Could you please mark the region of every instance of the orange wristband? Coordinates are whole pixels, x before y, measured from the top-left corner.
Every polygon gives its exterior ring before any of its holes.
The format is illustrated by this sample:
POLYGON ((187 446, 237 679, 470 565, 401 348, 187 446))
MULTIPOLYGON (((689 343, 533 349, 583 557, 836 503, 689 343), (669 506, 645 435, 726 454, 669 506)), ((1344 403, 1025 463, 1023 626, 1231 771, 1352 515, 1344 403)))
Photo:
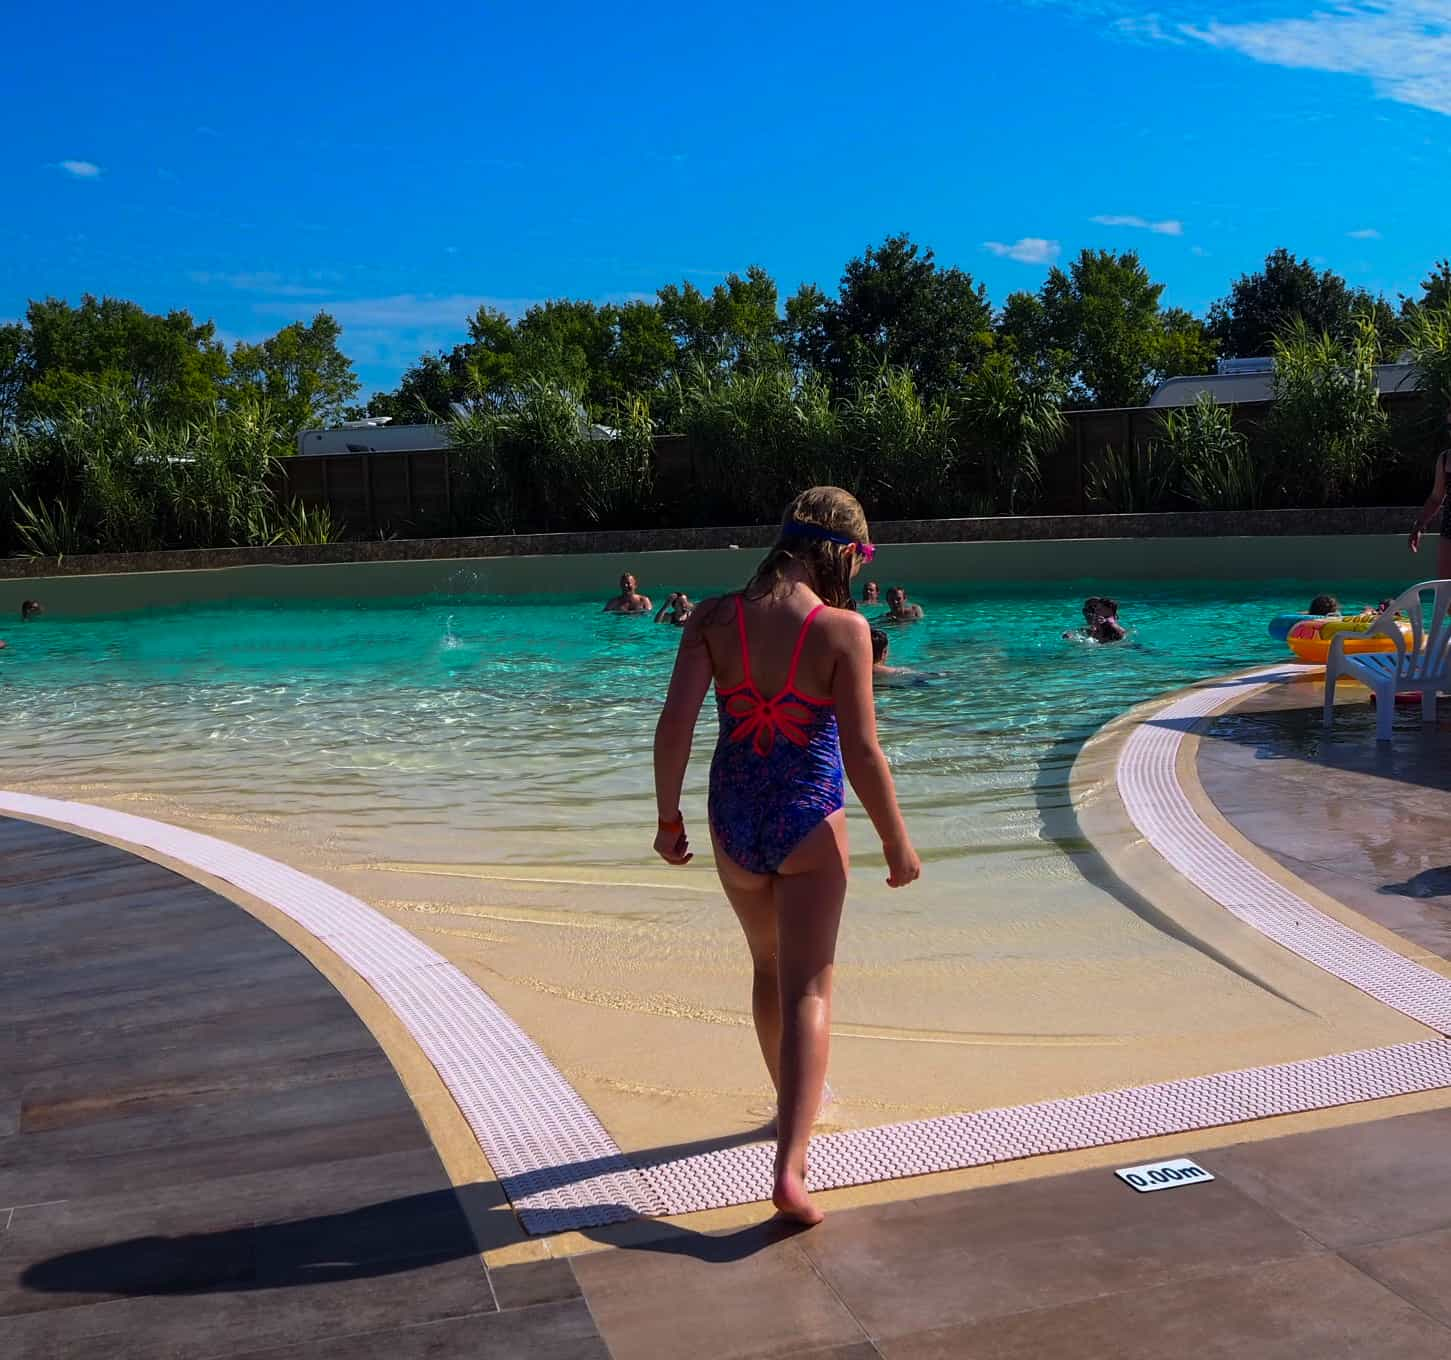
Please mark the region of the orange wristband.
POLYGON ((684 833, 683 815, 678 811, 672 819, 657 818, 659 830, 664 832, 684 833))

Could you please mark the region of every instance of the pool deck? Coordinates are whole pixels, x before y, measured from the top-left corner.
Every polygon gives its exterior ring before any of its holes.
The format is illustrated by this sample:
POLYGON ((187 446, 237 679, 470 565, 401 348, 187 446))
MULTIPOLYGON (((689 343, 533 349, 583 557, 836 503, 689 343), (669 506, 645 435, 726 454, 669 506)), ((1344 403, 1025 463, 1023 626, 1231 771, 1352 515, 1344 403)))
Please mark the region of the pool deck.
MULTIPOLYGON (((821 1228, 797 1235, 769 1222, 763 1205, 526 1242, 496 1182, 462 1177, 396 1058, 312 962, 230 897, 123 849, 22 820, 0 819, 0 1352, 9 1357, 452 1357, 835 1357, 991 1356, 1007 1360, 1114 1357, 1445 1357, 1451 1342, 1451 1091, 1431 1091, 1305 1116, 1098 1150, 1066 1174, 1062 1157, 1019 1162, 995 1184, 986 1171, 895 1183, 893 1201, 837 1207, 821 1228), (1109 1170, 1170 1155, 1193 1155, 1217 1180, 1155 1194, 1132 1193, 1109 1170)), ((1319 686, 1312 681, 1263 691, 1200 729, 1192 769, 1220 814, 1285 873, 1441 960, 1451 957, 1451 724, 1424 732, 1407 709, 1389 751, 1375 749, 1363 704, 1350 703, 1332 741, 1318 735, 1319 686)))

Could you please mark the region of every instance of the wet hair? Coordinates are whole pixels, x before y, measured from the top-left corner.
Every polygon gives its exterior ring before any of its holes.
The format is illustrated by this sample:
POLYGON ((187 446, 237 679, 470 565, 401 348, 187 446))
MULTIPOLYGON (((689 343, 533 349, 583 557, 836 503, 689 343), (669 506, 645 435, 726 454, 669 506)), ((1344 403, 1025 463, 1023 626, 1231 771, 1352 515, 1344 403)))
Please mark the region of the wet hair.
POLYGON ((1118 612, 1118 602, 1109 597, 1100 597, 1096 596, 1086 599, 1083 606, 1083 612, 1086 618, 1101 610, 1109 617, 1115 617, 1118 612))
POLYGON ((881 662, 884 658, 889 644, 888 635, 881 629, 874 628, 870 630, 870 635, 874 664, 881 662))
POLYGON ((904 588, 898 585, 895 585, 888 588, 884 593, 884 597, 889 600, 894 595, 900 596, 905 599, 906 593, 904 588))
POLYGON ((878 582, 874 580, 870 580, 864 583, 862 591, 862 598, 865 602, 873 591, 880 593, 878 582))
POLYGON ((22 621, 26 621, 33 616, 42 612, 42 607, 39 601, 33 600, 26 600, 22 602, 20 613, 22 621))
POLYGON ((800 493, 785 510, 778 538, 758 567, 743 593, 746 599, 759 599, 777 594, 782 589, 787 567, 795 561, 806 568, 812 587, 826 604, 846 610, 852 603, 851 582, 854 555, 851 544, 869 541, 869 530, 863 509, 855 497, 839 487, 819 486, 800 493), (790 527, 795 523, 815 526, 851 540, 845 544, 793 534, 790 527))
POLYGON ((1310 603, 1308 613, 1315 615, 1325 615, 1336 614, 1340 612, 1340 606, 1336 597, 1328 593, 1317 595, 1310 603))
POLYGON ((629 571, 625 571, 620 574, 619 582, 622 592, 626 589, 625 584, 627 580, 635 582, 638 586, 638 580, 633 572, 629 571))

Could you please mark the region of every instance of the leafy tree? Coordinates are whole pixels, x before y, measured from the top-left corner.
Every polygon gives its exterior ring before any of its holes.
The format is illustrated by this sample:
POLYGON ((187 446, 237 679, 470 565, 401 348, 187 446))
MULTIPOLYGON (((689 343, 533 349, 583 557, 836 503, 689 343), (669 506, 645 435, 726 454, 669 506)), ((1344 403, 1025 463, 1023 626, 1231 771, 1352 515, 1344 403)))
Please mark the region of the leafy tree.
POLYGON ((602 403, 601 387, 614 341, 613 319, 608 310, 588 301, 554 300, 531 307, 514 327, 518 375, 581 395, 589 406, 597 410, 602 403))
POLYGON ((614 341, 600 387, 611 406, 618 406, 634 396, 651 394, 659 388, 676 363, 677 351, 659 306, 642 300, 636 300, 607 310, 614 330, 614 341))
POLYGON ((1049 354, 1067 355, 1073 401, 1105 407, 1140 405, 1148 398, 1151 375, 1156 371, 1163 347, 1163 325, 1158 302, 1164 286, 1153 282, 1135 252, 1117 254, 1085 249, 1066 271, 1052 267, 1039 294, 1039 311, 1029 315, 1039 329, 1038 342, 1049 354))
POLYGON ((1215 368, 1217 344, 1204 321, 1182 308, 1167 308, 1160 315, 1160 335, 1153 364, 1155 382, 1162 381, 1171 377, 1213 373, 1215 368))
POLYGON ((688 280, 679 285, 668 284, 657 293, 657 303, 663 323, 678 347, 683 369, 697 363, 712 367, 752 370, 779 364, 785 355, 780 345, 781 324, 778 313, 778 289, 773 279, 761 266, 751 265, 744 276, 732 273, 707 296, 688 280))
POLYGON ((1296 319, 1302 320, 1310 333, 1348 342, 1356 332, 1355 316, 1373 311, 1376 327, 1383 336, 1390 334, 1393 319, 1389 307, 1366 291, 1350 287, 1344 279, 1328 269, 1318 272, 1312 264, 1281 248, 1270 253, 1260 271, 1237 278, 1228 295, 1211 306, 1208 329, 1224 355, 1244 357, 1274 354, 1276 339, 1293 328, 1296 319))
POLYGON ((943 393, 979 364, 992 345, 992 311, 984 286, 959 269, 938 267, 931 249, 921 250, 905 233, 888 239, 847 264, 837 298, 823 305, 824 367, 838 388, 868 371, 886 366, 906 368, 925 399, 943 393))
POLYGON ((517 337, 512 321, 501 311, 482 305, 468 322, 469 340, 458 360, 467 375, 469 397, 496 404, 514 389, 519 377, 517 337))
POLYGON ((827 360, 827 319, 829 299, 814 283, 801 285, 798 291, 786 300, 783 333, 788 361, 798 372, 824 371, 827 360))
POLYGON ((1403 317, 1408 317, 1421 308, 1451 308, 1451 259, 1442 259, 1437 261, 1434 268, 1422 282, 1422 296, 1417 300, 1401 294, 1401 312, 1403 317))
POLYGON ((448 353, 426 353, 405 372, 395 393, 374 393, 363 410, 355 408, 351 415, 388 416, 398 422, 426 422, 434 419, 447 420, 453 403, 466 401, 470 395, 466 346, 460 345, 448 353))
POLYGON ((0 326, 0 439, 17 426, 21 402, 29 377, 29 335, 25 326, 16 323, 0 326))
POLYGON ((337 347, 342 328, 330 314, 320 310, 311 323, 295 322, 258 344, 237 343, 231 357, 231 383, 235 391, 267 400, 278 423, 290 433, 335 421, 358 392, 359 385, 350 360, 337 347))
POLYGON ((27 376, 18 403, 20 419, 49 419, 105 390, 123 401, 136 413, 162 420, 200 419, 216 399, 226 370, 226 356, 211 322, 197 323, 188 312, 179 310, 163 316, 150 314, 134 302, 86 295, 78 308, 56 297, 31 302, 27 312, 28 342, 27 376))

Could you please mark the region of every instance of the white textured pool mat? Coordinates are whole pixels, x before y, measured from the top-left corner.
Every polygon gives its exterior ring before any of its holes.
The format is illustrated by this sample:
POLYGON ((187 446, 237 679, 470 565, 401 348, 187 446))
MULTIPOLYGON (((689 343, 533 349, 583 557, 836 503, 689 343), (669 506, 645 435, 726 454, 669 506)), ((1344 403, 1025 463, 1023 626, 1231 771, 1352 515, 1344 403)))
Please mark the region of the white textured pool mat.
POLYGON ((1239 918, 1279 944, 1393 1008, 1443 1034, 1451 1033, 1451 980, 1362 935, 1324 913, 1249 862, 1217 837, 1198 815, 1176 776, 1177 757, 1184 738, 1203 720, 1248 692, 1301 675, 1307 668, 1279 668, 1206 684, 1168 703, 1138 725, 1125 742, 1118 761, 1117 786, 1129 816, 1155 850, 1195 886, 1239 918))
POLYGON ((484 991, 432 949, 358 899, 315 878, 225 841, 156 821, 89 805, 0 791, 0 811, 49 820, 153 850, 231 883, 275 907, 323 942, 371 985, 392 1009, 438 1071, 471 1128, 525 1227, 535 1233, 554 1232, 665 1212, 645 1178, 627 1160, 588 1107, 537 1046, 484 991))
MULTIPOLYGON (((759 1201, 769 1196, 773 1144, 759 1143, 663 1160, 623 1155, 576 1092, 533 1042, 473 981, 410 934, 359 900, 312 877, 213 837, 93 806, 0 791, 0 810, 40 818, 151 849, 234 884, 273 905, 327 944, 389 1003, 451 1091, 528 1231, 542 1233, 759 1201)), ((809 1184, 823 1190, 1196 1130, 1451 1086, 1451 1041, 1435 1039, 1108 1092, 827 1135, 812 1140, 809 1184)), ((1130 734, 1119 757, 1119 787, 1131 818, 1160 855, 1214 900, 1272 939, 1442 1034, 1451 1030, 1451 981, 1349 930, 1261 872, 1212 834, 1177 783, 1176 762, 1182 740, 1204 718, 1252 689, 1300 674, 1304 668, 1276 669, 1199 687, 1162 707, 1130 734)))

